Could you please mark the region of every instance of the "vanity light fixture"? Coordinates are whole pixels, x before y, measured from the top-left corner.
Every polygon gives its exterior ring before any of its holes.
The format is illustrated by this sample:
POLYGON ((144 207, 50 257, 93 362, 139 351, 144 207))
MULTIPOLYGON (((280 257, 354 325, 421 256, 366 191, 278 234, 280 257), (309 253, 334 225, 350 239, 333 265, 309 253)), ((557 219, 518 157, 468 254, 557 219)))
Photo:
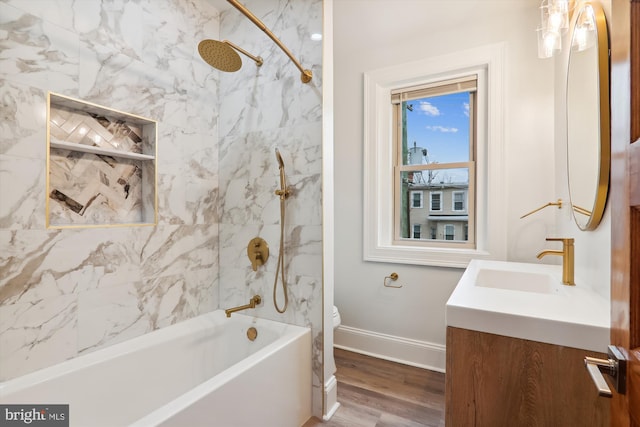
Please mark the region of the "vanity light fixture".
POLYGON ((574 34, 571 48, 578 51, 582 51, 591 47, 594 46, 597 37, 596 32, 595 16, 593 8, 589 5, 587 5, 584 10, 585 11, 578 16, 575 26, 574 34))
POLYGON ((567 31, 569 24, 570 0, 543 0, 540 7, 541 17, 541 26, 537 29, 538 49, 538 58, 549 58, 562 49, 561 40, 562 34, 567 31))

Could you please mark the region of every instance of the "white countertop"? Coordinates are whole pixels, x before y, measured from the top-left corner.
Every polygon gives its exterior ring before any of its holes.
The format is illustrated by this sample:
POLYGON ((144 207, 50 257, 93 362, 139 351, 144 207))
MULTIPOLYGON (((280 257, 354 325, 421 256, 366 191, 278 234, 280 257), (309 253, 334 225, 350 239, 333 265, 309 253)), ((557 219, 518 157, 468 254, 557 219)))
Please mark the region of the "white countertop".
POLYGON ((606 353, 610 338, 610 302, 576 280, 576 286, 566 286, 561 283, 562 271, 561 266, 484 260, 472 260, 457 285, 446 305, 446 324, 450 326, 506 336, 606 353), (502 270, 514 272, 537 273, 550 275, 554 283, 550 292, 546 293, 476 286, 476 277, 481 269, 502 270))

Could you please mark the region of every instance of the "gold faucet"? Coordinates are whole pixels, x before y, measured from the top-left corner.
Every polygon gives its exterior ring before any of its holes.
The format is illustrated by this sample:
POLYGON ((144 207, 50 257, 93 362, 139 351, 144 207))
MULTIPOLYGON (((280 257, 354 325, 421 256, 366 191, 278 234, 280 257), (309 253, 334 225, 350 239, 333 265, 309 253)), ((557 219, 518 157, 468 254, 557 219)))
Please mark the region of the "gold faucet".
POLYGON ((547 241, 559 241, 563 242, 563 250, 547 250, 540 252, 537 256, 538 260, 547 255, 558 255, 563 257, 563 269, 562 280, 564 285, 575 285, 574 278, 574 238, 546 238, 547 241))
POLYGON ((256 307, 256 305, 260 304, 261 302, 261 297, 258 295, 256 295, 251 298, 249 304, 244 305, 228 309, 225 310, 226 317, 231 317, 231 313, 247 309, 252 309, 256 307))

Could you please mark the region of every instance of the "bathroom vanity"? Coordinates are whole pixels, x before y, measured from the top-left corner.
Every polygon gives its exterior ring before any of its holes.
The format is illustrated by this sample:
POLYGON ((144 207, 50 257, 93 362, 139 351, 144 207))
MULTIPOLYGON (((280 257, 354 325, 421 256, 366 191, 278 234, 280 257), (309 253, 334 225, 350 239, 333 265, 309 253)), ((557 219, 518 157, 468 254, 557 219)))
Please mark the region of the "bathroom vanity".
POLYGON ((566 286, 562 284, 560 266, 474 260, 469 265, 447 303, 446 426, 605 426, 609 425, 609 400, 599 396, 584 366, 584 356, 604 358, 609 338, 609 302, 586 286, 566 286))

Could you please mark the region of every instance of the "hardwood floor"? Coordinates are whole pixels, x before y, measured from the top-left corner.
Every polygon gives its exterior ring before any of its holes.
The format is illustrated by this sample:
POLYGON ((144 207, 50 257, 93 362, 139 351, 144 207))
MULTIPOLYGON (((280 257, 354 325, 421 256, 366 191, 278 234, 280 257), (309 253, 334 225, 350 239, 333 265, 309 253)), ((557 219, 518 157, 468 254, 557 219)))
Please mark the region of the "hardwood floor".
POLYGON ((375 358, 335 348, 334 352, 337 369, 336 376, 338 383, 338 401, 342 404, 330 421, 324 423, 316 418, 309 419, 302 427, 444 427, 444 374, 375 358))

